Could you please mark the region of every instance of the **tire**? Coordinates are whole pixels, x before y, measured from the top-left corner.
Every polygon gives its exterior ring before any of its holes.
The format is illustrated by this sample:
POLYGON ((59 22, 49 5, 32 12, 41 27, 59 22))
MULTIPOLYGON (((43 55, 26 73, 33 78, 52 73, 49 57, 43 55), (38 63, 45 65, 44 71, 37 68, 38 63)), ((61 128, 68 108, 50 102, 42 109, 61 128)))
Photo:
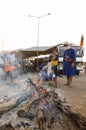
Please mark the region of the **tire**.
POLYGON ((79 75, 80 73, 80 71, 78 70, 76 70, 76 75, 79 75))

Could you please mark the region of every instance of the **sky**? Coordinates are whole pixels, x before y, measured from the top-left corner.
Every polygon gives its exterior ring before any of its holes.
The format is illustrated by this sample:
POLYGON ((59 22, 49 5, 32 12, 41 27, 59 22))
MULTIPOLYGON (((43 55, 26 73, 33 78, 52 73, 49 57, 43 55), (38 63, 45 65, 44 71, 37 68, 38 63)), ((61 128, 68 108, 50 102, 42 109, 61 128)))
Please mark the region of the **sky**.
POLYGON ((55 45, 62 42, 68 41, 72 43, 79 44, 80 44, 80 38, 83 33, 84 37, 84 44, 86 47, 85 43, 86 37, 86 18, 85 14, 86 10, 86 0, 0 0, 0 50, 11 50, 23 48, 28 48, 33 46, 37 46, 38 25, 38 18, 35 18, 37 17, 44 16, 40 18, 39 31, 39 46, 46 46, 55 45), (36 16, 34 17, 28 17, 29 15, 34 16, 36 16), (51 13, 51 15, 45 15, 49 13, 51 13))

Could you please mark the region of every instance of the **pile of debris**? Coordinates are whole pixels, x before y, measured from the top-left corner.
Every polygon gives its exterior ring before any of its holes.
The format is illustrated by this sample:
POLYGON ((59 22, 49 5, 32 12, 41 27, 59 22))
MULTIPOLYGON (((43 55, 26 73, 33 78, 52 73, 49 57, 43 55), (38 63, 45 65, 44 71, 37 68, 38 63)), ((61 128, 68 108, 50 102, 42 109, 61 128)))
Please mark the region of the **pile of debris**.
POLYGON ((3 101, 5 102, 0 102, 0 130, 64 130, 85 130, 86 128, 86 118, 81 115, 78 113, 74 113, 71 109, 70 105, 66 103, 65 97, 64 99, 58 96, 60 94, 53 90, 53 91, 46 89, 45 88, 38 85, 38 86, 32 82, 32 81, 28 76, 27 83, 27 89, 20 94, 16 95, 15 97, 11 97, 11 99, 7 100, 3 101))

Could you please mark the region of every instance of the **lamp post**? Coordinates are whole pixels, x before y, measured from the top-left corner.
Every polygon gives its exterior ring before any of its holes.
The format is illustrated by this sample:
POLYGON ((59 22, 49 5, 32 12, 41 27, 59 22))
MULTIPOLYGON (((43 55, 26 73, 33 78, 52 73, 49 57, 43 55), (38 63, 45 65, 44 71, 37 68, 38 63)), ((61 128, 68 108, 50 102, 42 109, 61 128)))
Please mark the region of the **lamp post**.
POLYGON ((39 16, 35 16, 29 15, 27 16, 30 17, 37 18, 38 22, 38 26, 37 39, 37 70, 38 68, 38 56, 39 48, 38 50, 39 44, 39 30, 40 22, 40 18, 44 17, 48 15, 51 15, 51 13, 47 13, 47 14, 39 16))

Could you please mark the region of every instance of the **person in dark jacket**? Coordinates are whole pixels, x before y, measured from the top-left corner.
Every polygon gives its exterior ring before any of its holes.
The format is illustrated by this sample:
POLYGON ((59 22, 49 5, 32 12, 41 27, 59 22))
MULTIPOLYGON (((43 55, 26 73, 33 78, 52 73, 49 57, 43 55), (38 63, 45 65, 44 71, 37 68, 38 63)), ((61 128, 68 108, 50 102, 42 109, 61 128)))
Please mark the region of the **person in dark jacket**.
POLYGON ((47 81, 48 81, 47 68, 44 67, 48 64, 48 57, 44 57, 43 59, 43 63, 39 66, 40 75, 42 79, 42 80, 47 81))

